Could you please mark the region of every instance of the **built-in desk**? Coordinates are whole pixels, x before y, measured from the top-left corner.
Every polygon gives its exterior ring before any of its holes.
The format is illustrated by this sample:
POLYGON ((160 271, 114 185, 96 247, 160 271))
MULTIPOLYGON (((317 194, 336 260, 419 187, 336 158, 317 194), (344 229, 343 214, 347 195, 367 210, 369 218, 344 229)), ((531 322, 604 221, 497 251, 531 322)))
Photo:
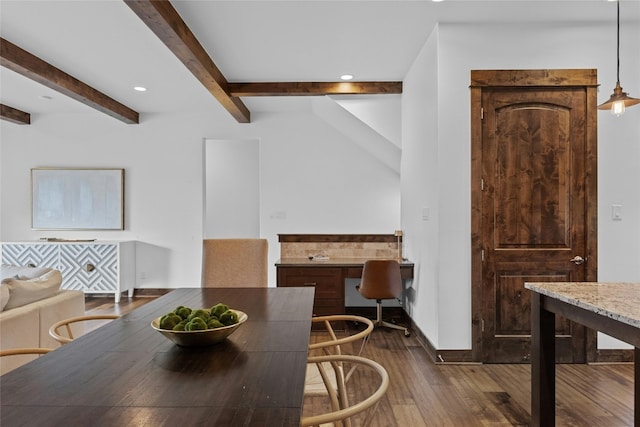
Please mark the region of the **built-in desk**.
MULTIPOLYGON (((314 315, 344 314, 345 310, 345 293, 344 286, 346 278, 361 278, 363 266, 368 258, 333 258, 321 261, 314 261, 307 258, 282 258, 276 262, 277 278, 277 287, 291 287, 310 286, 315 287, 314 315)), ((406 259, 400 263, 402 278, 407 279, 413 278, 414 264, 406 259)))

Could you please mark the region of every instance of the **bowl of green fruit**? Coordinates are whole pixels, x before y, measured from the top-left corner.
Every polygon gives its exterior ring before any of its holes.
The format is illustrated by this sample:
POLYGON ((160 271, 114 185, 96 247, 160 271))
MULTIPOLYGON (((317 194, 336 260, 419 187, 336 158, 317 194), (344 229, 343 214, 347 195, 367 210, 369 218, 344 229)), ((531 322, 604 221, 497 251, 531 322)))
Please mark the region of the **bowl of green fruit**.
POLYGON ((178 306, 173 310, 151 321, 151 327, 176 344, 184 347, 212 345, 221 342, 238 329, 248 318, 247 314, 239 310, 231 309, 224 303, 218 303, 209 309, 205 308, 195 309, 183 306, 178 306))

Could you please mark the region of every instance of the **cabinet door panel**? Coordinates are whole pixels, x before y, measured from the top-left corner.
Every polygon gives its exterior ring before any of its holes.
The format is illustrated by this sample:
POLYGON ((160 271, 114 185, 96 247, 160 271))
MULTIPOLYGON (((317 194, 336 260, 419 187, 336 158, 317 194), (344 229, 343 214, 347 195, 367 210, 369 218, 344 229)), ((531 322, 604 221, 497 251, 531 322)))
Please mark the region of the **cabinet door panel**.
POLYGON ((57 245, 37 244, 3 244, 2 249, 2 263, 19 266, 26 266, 30 265, 38 267, 42 267, 57 268, 59 260, 59 254, 57 245))
POLYGON ((104 244, 88 245, 74 245, 61 245, 60 258, 61 271, 65 279, 63 285, 64 289, 75 289, 82 290, 86 293, 112 293, 118 289, 118 268, 117 245, 104 244))

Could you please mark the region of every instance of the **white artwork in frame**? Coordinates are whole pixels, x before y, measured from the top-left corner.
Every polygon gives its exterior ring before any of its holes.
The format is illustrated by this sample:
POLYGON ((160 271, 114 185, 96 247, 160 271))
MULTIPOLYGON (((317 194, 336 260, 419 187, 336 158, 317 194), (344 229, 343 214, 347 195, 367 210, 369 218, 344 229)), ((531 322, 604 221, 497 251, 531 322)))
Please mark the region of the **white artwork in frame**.
POLYGON ((109 168, 91 169, 75 168, 71 169, 51 168, 35 168, 31 170, 32 204, 32 228, 47 230, 124 230, 124 169, 109 168))

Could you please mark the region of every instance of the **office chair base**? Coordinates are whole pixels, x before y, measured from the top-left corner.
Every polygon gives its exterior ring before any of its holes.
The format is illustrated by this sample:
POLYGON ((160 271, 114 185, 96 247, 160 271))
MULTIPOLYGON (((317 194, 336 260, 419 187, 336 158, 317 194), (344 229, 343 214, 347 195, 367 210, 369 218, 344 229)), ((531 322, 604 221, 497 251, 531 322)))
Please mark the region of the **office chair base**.
POLYGON ((403 326, 392 323, 382 320, 382 305, 380 300, 377 300, 377 319, 373 321, 375 327, 386 327, 394 329, 403 330, 405 337, 409 337, 410 335, 409 329, 403 326))
POLYGON ((404 335, 409 338, 410 334, 410 333, 407 327, 384 321, 374 321, 374 327, 385 327, 404 331, 404 335))

